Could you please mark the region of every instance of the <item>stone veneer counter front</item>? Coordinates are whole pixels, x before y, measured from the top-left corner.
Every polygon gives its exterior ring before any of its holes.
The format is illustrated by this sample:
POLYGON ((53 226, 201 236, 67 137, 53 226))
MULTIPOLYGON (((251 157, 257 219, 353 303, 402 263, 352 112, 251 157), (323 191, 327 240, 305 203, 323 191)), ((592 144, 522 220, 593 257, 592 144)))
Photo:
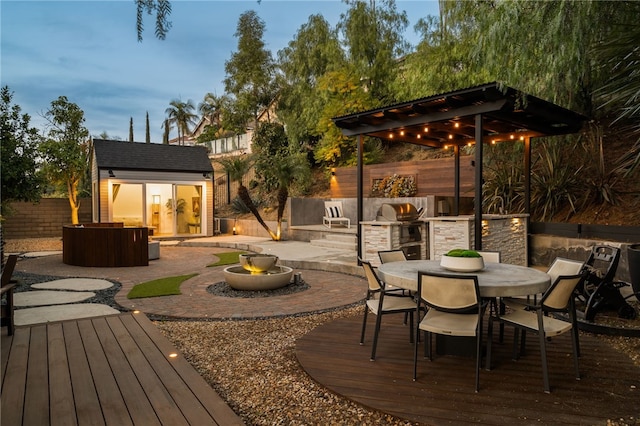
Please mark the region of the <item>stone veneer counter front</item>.
POLYGON ((396 221, 361 221, 362 231, 361 242, 363 259, 371 262, 373 266, 377 266, 381 263, 378 254, 379 251, 394 250, 400 249, 414 251, 406 257, 416 256, 420 259, 428 259, 428 233, 426 221, 414 221, 409 223, 396 221), (412 227, 419 232, 419 236, 414 235, 409 239, 407 227, 412 227), (419 256, 415 251, 419 249, 419 256))
MULTIPOLYGON (((527 214, 512 214, 498 215, 489 214, 483 215, 482 226, 482 251, 499 251, 501 255, 501 262, 524 266, 528 266, 528 243, 527 214)), ((430 259, 439 260, 443 254, 454 248, 471 249, 475 247, 474 234, 475 223, 473 215, 464 216, 445 216, 425 218, 429 225, 429 247, 430 259)))

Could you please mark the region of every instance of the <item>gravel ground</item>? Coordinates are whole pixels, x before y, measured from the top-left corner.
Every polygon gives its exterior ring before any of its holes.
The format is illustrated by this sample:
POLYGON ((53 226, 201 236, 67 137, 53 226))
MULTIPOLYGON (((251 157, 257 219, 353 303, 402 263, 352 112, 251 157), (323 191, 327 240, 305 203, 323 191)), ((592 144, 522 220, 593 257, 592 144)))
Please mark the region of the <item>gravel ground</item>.
MULTIPOLYGON (((351 307, 327 313, 264 320, 240 321, 154 321, 157 326, 229 405, 248 425, 409 425, 413 424, 382 413, 372 411, 349 401, 325 389, 310 378, 300 367, 295 356, 295 340, 316 327, 334 319, 361 315, 361 307, 351 307)), ((14 240, 8 242, 4 252, 18 252, 61 249, 60 239, 14 240)), ((640 338, 612 337, 600 336, 617 349, 627 353, 636 365, 640 365, 640 338)), ((109 292, 101 292, 95 297, 102 303, 111 304, 109 292)), ((37 279, 51 280, 55 277, 29 275, 24 278, 32 282, 37 279)), ((609 420, 608 425, 619 425, 632 424, 622 420, 609 420)))

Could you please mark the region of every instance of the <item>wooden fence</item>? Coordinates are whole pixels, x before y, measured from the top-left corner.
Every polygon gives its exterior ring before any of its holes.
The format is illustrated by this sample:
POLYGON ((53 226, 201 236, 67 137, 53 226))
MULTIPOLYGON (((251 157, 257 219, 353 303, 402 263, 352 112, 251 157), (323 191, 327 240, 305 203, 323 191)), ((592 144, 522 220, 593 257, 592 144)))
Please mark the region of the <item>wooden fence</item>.
MULTIPOLYGON (((371 195, 373 183, 378 180, 397 174, 399 176, 413 176, 417 187, 417 193, 411 196, 421 197, 432 195, 445 197, 454 195, 454 157, 447 157, 438 159, 369 165, 364 166, 363 173, 363 189, 366 196, 371 195)), ((336 168, 335 175, 331 181, 331 198, 355 198, 357 190, 357 167, 352 167, 336 168)), ((471 156, 461 156, 460 161, 460 197, 474 197, 474 171, 473 160, 471 156)))

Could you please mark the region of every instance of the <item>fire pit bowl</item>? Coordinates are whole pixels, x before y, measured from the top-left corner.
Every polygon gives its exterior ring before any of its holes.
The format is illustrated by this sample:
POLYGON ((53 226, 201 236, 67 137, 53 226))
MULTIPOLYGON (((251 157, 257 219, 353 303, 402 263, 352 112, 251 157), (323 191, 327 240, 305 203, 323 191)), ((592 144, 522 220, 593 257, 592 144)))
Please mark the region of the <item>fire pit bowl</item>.
POLYGON ((277 256, 268 254, 241 254, 239 257, 239 262, 244 269, 251 272, 256 274, 265 273, 273 268, 279 259, 277 256))

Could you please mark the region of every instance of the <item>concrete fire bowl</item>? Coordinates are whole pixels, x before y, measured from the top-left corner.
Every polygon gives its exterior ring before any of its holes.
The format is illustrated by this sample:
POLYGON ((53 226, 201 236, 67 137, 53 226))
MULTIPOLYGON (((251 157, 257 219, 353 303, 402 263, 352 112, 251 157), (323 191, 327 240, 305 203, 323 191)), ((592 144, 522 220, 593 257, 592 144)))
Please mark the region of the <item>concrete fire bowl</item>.
POLYGON ((273 255, 269 254, 240 254, 239 257, 239 262, 245 270, 249 271, 253 273, 261 273, 269 271, 274 267, 278 260, 278 256, 273 255))
POLYGON ((285 286, 290 283, 293 272, 292 268, 284 266, 273 266, 270 270, 260 273, 253 273, 245 269, 241 266, 231 266, 224 269, 224 275, 226 283, 234 289, 239 290, 251 291, 274 290, 285 286))

